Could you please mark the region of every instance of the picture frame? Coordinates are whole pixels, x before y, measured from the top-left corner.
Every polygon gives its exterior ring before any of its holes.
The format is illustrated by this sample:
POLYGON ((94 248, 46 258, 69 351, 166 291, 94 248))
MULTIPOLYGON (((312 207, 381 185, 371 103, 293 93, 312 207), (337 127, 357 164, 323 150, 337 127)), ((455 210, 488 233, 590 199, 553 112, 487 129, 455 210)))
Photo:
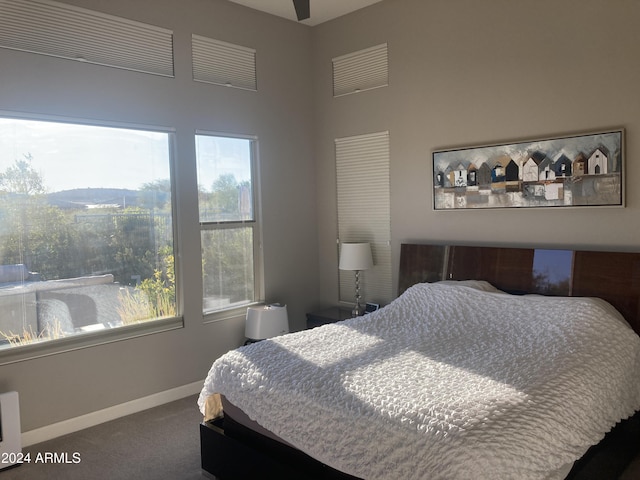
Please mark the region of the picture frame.
POLYGON ((434 151, 432 155, 433 163, 433 210, 454 210, 496 208, 518 208, 608 206, 624 207, 624 128, 603 131, 514 142, 434 151))

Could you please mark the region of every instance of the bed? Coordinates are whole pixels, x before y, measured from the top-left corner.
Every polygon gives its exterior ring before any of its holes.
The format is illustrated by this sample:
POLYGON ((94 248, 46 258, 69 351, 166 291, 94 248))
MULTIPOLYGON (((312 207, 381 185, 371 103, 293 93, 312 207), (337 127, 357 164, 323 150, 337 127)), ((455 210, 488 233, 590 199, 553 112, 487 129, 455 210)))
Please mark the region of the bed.
POLYGON ((639 442, 636 411, 640 410, 640 338, 637 334, 640 290, 640 254, 407 244, 401 247, 399 297, 387 306, 365 316, 241 347, 214 361, 198 401, 205 418, 200 427, 203 470, 219 478, 298 478, 429 479, 502 478, 549 479, 578 478, 581 470, 592 468, 600 447, 626 452, 619 468, 634 455, 639 442))

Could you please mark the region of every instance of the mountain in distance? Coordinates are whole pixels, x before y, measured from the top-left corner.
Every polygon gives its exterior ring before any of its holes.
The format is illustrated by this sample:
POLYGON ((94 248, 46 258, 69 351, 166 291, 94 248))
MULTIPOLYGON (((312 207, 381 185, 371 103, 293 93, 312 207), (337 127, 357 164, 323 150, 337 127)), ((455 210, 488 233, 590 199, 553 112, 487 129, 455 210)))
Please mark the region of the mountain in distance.
POLYGON ((126 189, 110 188, 79 188, 77 189, 66 190, 47 194, 48 204, 62 208, 84 209, 97 208, 116 208, 120 209, 128 207, 141 207, 148 206, 151 199, 155 205, 166 203, 170 198, 169 192, 155 191, 142 191, 126 189))

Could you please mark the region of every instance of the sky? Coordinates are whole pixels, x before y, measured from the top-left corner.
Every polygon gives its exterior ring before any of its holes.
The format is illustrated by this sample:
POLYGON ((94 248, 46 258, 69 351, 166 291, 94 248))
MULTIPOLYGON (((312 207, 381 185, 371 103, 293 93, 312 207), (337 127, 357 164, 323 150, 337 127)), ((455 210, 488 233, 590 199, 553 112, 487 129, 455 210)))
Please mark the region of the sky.
MULTIPOLYGON (((170 133, 129 129, 4 118, 0 118, 0 173, 29 154, 32 158, 32 166, 42 177, 48 193, 78 188, 120 188, 136 190, 146 183, 170 178, 170 133)), ((199 183, 209 187, 221 170, 235 175, 238 181, 250 179, 250 158, 249 141, 242 139, 230 139, 205 137, 199 144, 199 183)))
POLYGON ((239 183, 251 179, 251 141, 244 138, 228 138, 206 135, 196 135, 196 152, 198 167, 198 182, 201 187, 208 190, 221 173, 232 174, 239 183))
POLYGON ((551 283, 556 283, 569 280, 572 272, 573 258, 573 251, 567 250, 554 250, 536 249, 534 253, 533 274, 546 275, 551 283))

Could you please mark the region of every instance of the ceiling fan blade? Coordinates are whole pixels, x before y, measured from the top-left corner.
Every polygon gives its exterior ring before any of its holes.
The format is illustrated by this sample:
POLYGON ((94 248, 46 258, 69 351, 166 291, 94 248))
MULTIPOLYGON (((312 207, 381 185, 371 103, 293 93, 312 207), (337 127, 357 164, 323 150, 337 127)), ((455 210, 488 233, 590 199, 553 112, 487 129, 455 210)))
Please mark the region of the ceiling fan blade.
POLYGON ((310 0, 293 0, 294 5, 298 21, 304 20, 310 18, 310 0))

